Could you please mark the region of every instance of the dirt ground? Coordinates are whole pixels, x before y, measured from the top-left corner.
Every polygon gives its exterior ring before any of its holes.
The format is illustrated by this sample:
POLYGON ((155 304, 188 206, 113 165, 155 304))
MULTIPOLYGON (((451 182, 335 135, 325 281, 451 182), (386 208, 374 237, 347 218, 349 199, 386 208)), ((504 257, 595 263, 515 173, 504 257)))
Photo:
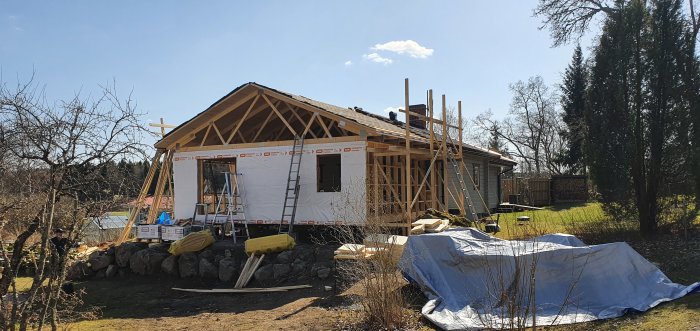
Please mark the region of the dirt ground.
POLYGON ((175 291, 171 287, 198 288, 207 288, 207 284, 193 281, 184 281, 165 278, 151 278, 135 276, 110 280, 93 280, 77 284, 77 288, 85 290, 84 299, 86 306, 98 307, 101 311, 101 317, 97 320, 85 320, 68 325, 68 330, 129 330, 136 329, 163 330, 191 330, 195 329, 220 330, 330 330, 339 329, 341 325, 352 325, 357 319, 357 306, 353 306, 351 295, 325 290, 322 283, 312 284, 314 288, 272 293, 242 294, 206 294, 175 291))

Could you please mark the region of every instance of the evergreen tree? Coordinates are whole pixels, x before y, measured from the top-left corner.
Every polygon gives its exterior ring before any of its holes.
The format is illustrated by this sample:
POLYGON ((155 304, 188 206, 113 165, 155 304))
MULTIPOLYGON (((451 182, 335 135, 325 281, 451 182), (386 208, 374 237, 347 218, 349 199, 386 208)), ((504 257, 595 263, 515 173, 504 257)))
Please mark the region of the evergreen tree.
POLYGON ((630 132, 628 114, 629 105, 625 87, 628 83, 628 69, 630 57, 627 36, 625 26, 625 13, 618 11, 613 15, 609 15, 605 21, 601 35, 593 55, 593 64, 590 75, 590 87, 587 93, 588 102, 585 110, 584 119, 587 132, 584 147, 592 181, 596 184, 603 203, 625 202, 630 200, 631 180, 627 157, 630 153, 630 132))
POLYGON ((498 123, 494 122, 489 130, 488 149, 499 153, 503 155, 508 155, 508 151, 505 142, 502 138, 502 134, 501 129, 498 123))
POLYGON ((561 89, 562 91, 561 104, 563 111, 562 118, 567 128, 560 133, 566 141, 567 147, 561 156, 562 162, 568 168, 570 173, 579 173, 585 171, 583 146, 585 133, 584 112, 586 100, 587 76, 587 71, 583 61, 583 57, 580 45, 575 49, 572 61, 567 68, 564 75, 564 79, 561 89))

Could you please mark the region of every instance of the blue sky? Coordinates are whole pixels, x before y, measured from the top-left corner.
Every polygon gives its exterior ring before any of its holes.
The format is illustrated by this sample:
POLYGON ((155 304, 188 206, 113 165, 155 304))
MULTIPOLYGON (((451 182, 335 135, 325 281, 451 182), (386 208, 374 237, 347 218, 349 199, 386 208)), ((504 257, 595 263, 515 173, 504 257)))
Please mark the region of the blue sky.
POLYGON ((445 93, 450 106, 462 99, 465 116, 470 117, 490 109, 499 117, 508 111, 511 97, 507 84, 540 74, 548 84, 557 84, 571 57, 573 45, 552 49, 548 31, 539 31, 540 19, 531 16, 537 0, 469 1, 168 1, 0 1, 0 64, 4 81, 11 83, 29 78, 35 70, 35 80, 45 86, 50 99, 71 97, 79 91, 85 96, 114 79, 122 96, 132 91, 141 111, 149 114, 143 120, 156 120, 163 116, 168 123, 178 124, 190 118, 239 85, 251 81, 340 106, 359 106, 368 111, 386 115, 385 108, 403 105, 403 79, 409 77, 411 84, 411 103, 424 103, 426 89, 432 88, 437 96, 445 93))

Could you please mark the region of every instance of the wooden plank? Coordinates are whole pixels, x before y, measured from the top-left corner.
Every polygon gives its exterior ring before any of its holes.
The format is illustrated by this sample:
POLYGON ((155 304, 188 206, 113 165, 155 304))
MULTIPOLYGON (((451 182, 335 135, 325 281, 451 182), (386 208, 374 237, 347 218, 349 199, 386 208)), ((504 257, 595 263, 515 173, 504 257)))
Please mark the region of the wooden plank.
POLYGON ((144 201, 150 187, 155 176, 155 172, 160 163, 160 159, 163 154, 164 150, 160 149, 157 149, 150 166, 146 178, 142 184, 142 186, 136 201, 136 205, 130 214, 124 229, 118 239, 116 244, 120 244, 128 239, 131 233, 131 230, 140 211, 144 206, 144 201))
POLYGON ((274 112, 281 120, 294 136, 298 135, 297 134, 296 132, 282 115, 277 108, 276 108, 265 94, 263 94, 263 98, 268 104, 274 112))
POLYGON ((210 121, 215 121, 239 107, 256 96, 255 89, 251 89, 251 86, 238 91, 225 99, 210 107, 206 111, 195 117, 187 123, 167 137, 156 143, 156 148, 163 148, 172 149, 176 144, 181 142, 180 140, 188 134, 194 132, 198 132, 208 126, 210 121), (217 113, 212 113, 213 109, 219 112, 217 113), (237 101, 235 99, 239 97, 241 98, 237 101))
POLYGON ((206 132, 200 144, 200 148, 202 145, 203 147, 205 143, 211 129, 211 122, 207 128, 206 132))
POLYGON ((317 136, 311 132, 309 130, 314 120, 317 116, 319 116, 317 112, 314 112, 310 119, 309 120, 302 135, 302 137, 306 137, 304 136, 308 133, 307 132, 311 133, 314 138, 317 138, 317 136))
MULTIPOLYGON (((402 201, 399 198, 399 196, 396 190, 392 185, 389 186, 394 196, 394 197, 401 207, 402 211, 405 211, 402 201)), ((379 171, 383 177, 386 182, 387 183, 391 183, 385 172, 380 169, 379 170, 379 171)))
POLYGON ((267 288, 254 288, 214 289, 195 289, 175 288, 171 288, 174 290, 187 292, 200 293, 254 293, 277 292, 282 292, 290 290, 312 288, 312 285, 294 285, 292 286, 273 287, 267 288))
POLYGON ((304 109, 314 112, 319 112, 321 116, 337 121, 341 121, 345 122, 344 128, 356 134, 360 134, 360 130, 365 130, 370 135, 377 135, 377 129, 369 127, 327 111, 319 107, 313 106, 289 97, 283 94, 270 90, 265 90, 264 93, 279 100, 282 100, 298 107, 304 109))
POLYGON ((324 131, 329 138, 332 138, 332 136, 328 128, 322 118, 323 117, 319 117, 321 116, 317 117, 317 120, 321 125, 324 131))
POLYGON ((223 145, 227 145, 227 143, 225 139, 223 137, 221 133, 218 128, 214 122, 212 122, 212 127, 214 128, 215 132, 223 145))
POLYGON ((265 256, 265 254, 262 254, 257 260, 254 266, 254 267, 249 270, 247 275, 242 284, 242 287, 245 287, 250 281, 255 272, 258 268, 265 256))
POLYGON ((252 142, 255 142, 264 129, 267 124, 274 114, 273 112, 270 112, 266 118, 261 125, 259 129, 255 135, 252 140, 252 142))
MULTIPOLYGON (((458 136, 459 134, 458 141, 459 145, 458 149, 460 164, 459 162, 460 174, 464 174, 466 169, 463 160, 463 142, 462 133, 463 135, 462 126, 462 104, 460 99, 458 102, 458 136)), ((465 202, 465 198, 464 193, 460 188, 459 193, 459 205, 464 209, 465 202)))
POLYGON ((168 177, 170 172, 170 168, 174 152, 172 151, 167 151, 164 158, 155 191, 154 193, 153 204, 150 208, 147 217, 147 224, 154 224, 158 211, 163 194, 164 188, 168 177))
MULTIPOLYGON (((287 140, 283 141, 277 141, 257 142, 223 145, 212 145, 204 146, 184 147, 179 149, 180 152, 200 151, 217 150, 228 150, 244 148, 266 147, 283 146, 293 145, 294 141, 292 140, 287 140)), ((366 137, 356 136, 343 136, 341 137, 310 139, 305 139, 304 144, 306 145, 311 144, 334 143, 342 142, 365 141, 366 137)))
MULTIPOLYGON (((447 180, 448 176, 447 150, 446 145, 447 130, 446 123, 446 98, 444 94, 442 94, 442 135, 441 133, 442 142, 441 140, 442 148, 443 173, 442 177, 443 187, 449 191, 447 180)), ((447 196, 443 193, 444 203, 445 206, 450 206, 447 200, 447 196)))
POLYGON ((253 252, 247 259, 245 264, 244 265, 234 286, 237 289, 241 287, 240 283, 241 284, 246 276, 246 274, 249 269, 251 264, 254 263, 255 257, 255 252, 253 252))
MULTIPOLYGON (((427 170, 428 173, 433 174, 432 170, 437 159, 438 155, 440 155, 441 148, 440 146, 437 152, 434 156, 427 170)), ((418 193, 422 189, 426 182, 428 178, 428 174, 425 175, 418 189, 418 193)), ((412 201, 410 205, 412 207, 416 202, 420 194, 416 194, 412 201)))
MULTIPOLYGON (((372 167, 373 165, 372 177, 374 188, 374 204, 375 212, 374 210, 375 217, 378 217, 379 213, 379 191, 378 164, 378 160, 377 158, 373 158, 373 162, 372 167)), ((369 158, 367 159, 370 160, 369 158)), ((369 156, 369 152, 368 155, 369 156)))
POLYGON ((412 197, 411 176, 411 156, 410 149, 411 151, 410 126, 410 113, 409 86, 409 80, 407 77, 405 80, 405 107, 406 111, 405 130, 405 147, 406 149, 405 160, 406 188, 405 200, 406 208, 406 215, 407 221, 410 227, 412 216, 410 197, 412 197))
POLYGON ((226 141, 226 144, 230 143, 230 142, 248 116, 260 97, 260 94, 257 94, 251 104, 238 122, 226 141))
MULTIPOLYGON (((411 116, 416 117, 427 122, 430 121, 430 117, 415 112, 411 112, 411 116)), ((433 119, 433 120, 436 124, 440 124, 441 125, 446 123, 441 120, 433 119)), ((447 127, 450 128, 458 129, 458 126, 457 126, 447 123, 447 127)), ((406 113, 404 109, 399 109, 399 112, 404 113, 406 113)))
MULTIPOLYGON (((430 155, 439 155, 434 153, 434 142, 435 138, 434 133, 434 119, 433 96, 433 91, 431 88, 428 93, 429 116, 430 144, 430 155)), ((437 197, 437 193, 438 187, 436 179, 435 173, 433 170, 430 174, 431 196, 431 208, 436 209, 438 200, 437 197)))

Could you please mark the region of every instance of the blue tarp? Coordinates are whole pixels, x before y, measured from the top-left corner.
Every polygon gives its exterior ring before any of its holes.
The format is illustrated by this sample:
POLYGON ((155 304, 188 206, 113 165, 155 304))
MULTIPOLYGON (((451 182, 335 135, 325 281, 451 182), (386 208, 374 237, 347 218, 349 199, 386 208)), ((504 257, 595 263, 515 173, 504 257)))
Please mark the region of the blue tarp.
POLYGON ((166 212, 162 212, 158 218, 157 223, 158 224, 165 225, 169 225, 173 222, 172 221, 169 214, 166 212))
POLYGON ((455 229, 440 233, 410 236, 400 261, 399 266, 407 279, 419 286, 429 299, 422 311, 424 316, 445 330, 462 330, 532 325, 532 314, 528 307, 536 306, 536 323, 541 326, 573 323, 617 317, 630 310, 645 311, 663 302, 673 300, 700 289, 700 282, 687 286, 673 283, 660 270, 625 243, 612 243, 600 245, 586 245, 574 236, 562 234, 547 235, 524 241, 509 241, 492 237, 475 229, 455 229))

